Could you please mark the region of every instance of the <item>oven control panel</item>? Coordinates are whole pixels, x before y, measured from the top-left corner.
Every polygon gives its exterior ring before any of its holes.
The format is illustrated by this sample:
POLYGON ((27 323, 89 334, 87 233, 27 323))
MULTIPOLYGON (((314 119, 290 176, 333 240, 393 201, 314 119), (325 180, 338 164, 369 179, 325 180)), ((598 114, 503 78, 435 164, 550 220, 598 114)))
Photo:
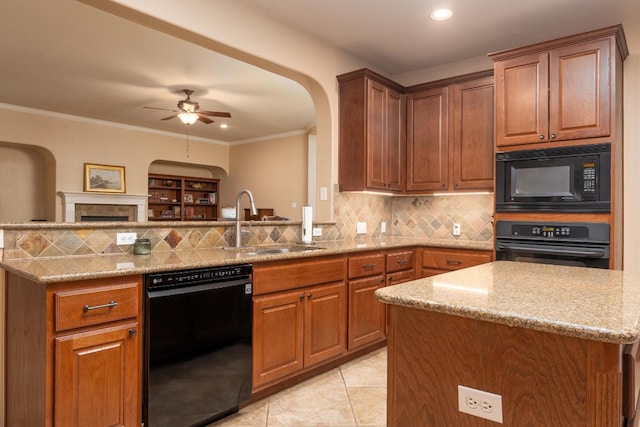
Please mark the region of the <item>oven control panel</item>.
POLYGON ((544 225, 542 226, 532 226, 530 229, 530 236, 555 237, 570 237, 572 228, 567 226, 554 226, 544 225))
POLYGON ((576 241, 596 243, 609 243, 609 225, 606 223, 596 223, 580 222, 565 223, 561 222, 557 223, 527 222, 509 221, 496 221, 496 239, 524 239, 529 241, 552 240, 562 240, 574 242, 576 241))
POLYGON ((545 224, 513 224, 511 228, 511 236, 516 237, 555 238, 563 239, 586 238, 588 237, 588 229, 582 226, 576 225, 571 226, 566 224, 561 225, 545 224))

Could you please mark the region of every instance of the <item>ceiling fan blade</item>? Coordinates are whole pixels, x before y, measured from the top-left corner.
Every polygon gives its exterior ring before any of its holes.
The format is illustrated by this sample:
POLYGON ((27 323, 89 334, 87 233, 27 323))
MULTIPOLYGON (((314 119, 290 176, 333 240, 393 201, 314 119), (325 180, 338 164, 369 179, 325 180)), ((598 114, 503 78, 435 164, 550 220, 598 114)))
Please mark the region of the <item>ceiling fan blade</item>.
POLYGON ((199 114, 198 115, 198 120, 206 124, 209 124, 215 122, 212 120, 208 119, 208 118, 203 116, 199 114))
POLYGON ((231 118, 231 114, 228 112, 224 112, 204 111, 197 111, 198 114, 200 114, 208 116, 222 117, 231 118))
POLYGON ((171 115, 173 116, 169 116, 161 119, 162 120, 169 120, 174 118, 178 116, 176 115, 171 115))
POLYGON ((142 108, 149 109, 161 110, 165 111, 178 112, 177 110, 171 109, 162 108, 154 107, 145 106, 142 108))

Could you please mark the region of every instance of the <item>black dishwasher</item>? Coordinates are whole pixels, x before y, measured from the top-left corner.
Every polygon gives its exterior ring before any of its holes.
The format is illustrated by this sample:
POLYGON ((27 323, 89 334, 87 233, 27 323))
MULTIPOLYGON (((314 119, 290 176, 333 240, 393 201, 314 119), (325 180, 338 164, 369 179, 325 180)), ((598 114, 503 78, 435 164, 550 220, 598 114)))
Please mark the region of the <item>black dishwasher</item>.
POLYGON ((145 427, 159 427, 204 426, 237 411, 240 404, 251 397, 252 357, 252 299, 251 264, 206 268, 145 274, 145 307, 143 418, 145 427))

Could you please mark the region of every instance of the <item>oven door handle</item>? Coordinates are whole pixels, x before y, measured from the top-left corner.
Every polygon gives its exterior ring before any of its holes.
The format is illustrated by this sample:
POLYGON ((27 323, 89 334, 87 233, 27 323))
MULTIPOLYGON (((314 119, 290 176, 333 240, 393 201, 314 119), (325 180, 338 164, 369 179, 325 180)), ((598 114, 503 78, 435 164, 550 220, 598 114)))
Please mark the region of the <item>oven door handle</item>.
POLYGON ((499 250, 518 251, 524 251, 541 254, 549 255, 572 256, 587 258, 601 258, 606 255, 605 251, 601 249, 590 249, 574 247, 550 246, 541 246, 521 244, 498 244, 497 247, 499 250))

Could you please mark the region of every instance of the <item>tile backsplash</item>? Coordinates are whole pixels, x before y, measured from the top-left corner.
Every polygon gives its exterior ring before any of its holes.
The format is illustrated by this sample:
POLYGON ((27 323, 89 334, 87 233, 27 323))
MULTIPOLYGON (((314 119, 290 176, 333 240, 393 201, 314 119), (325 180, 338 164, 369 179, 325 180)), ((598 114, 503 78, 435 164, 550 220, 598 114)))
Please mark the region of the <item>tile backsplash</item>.
POLYGON ((358 193, 339 193, 336 197, 334 210, 338 240, 356 237, 356 222, 367 222, 368 236, 381 237, 381 222, 385 221, 387 225, 387 234, 391 236, 407 236, 419 238, 447 239, 477 241, 491 241, 493 237, 493 228, 492 219, 494 198, 492 194, 437 196, 387 196, 358 193), (452 236, 453 223, 461 224, 461 236, 452 236))
MULTIPOLYGON (((335 224, 321 224, 323 231, 322 237, 314 237, 315 241, 357 239, 356 222, 367 222, 367 237, 382 237, 381 222, 386 222, 386 236, 408 236, 426 239, 444 239, 478 241, 490 241, 493 237, 492 215, 493 209, 493 195, 411 196, 388 196, 357 193, 337 193, 334 200, 334 210, 335 224), (460 236, 452 236, 453 223, 460 223, 462 232, 460 236)), ((116 232, 136 232, 138 238, 149 238, 153 251, 200 249, 228 246, 233 243, 233 224, 226 223, 158 223, 96 226, 95 224, 82 226, 76 224, 72 227, 47 223, 37 224, 27 227, 4 229, 4 259, 126 253, 132 251, 132 245, 117 246, 116 241, 116 232)), ((301 238, 301 228, 299 222, 291 224, 254 222, 243 226, 244 245, 252 245, 299 242, 301 238)))

